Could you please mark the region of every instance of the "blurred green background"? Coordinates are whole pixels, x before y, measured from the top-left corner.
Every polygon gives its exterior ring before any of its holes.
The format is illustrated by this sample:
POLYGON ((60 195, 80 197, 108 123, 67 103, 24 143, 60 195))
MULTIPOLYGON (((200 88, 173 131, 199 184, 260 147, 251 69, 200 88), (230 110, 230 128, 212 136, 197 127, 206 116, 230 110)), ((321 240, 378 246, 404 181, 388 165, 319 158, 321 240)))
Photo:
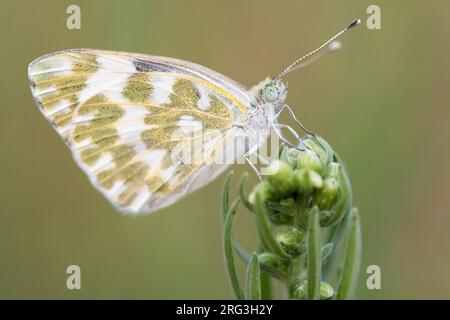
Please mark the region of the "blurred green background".
MULTIPOLYGON (((363 225, 363 264, 357 297, 370 299, 395 298, 450 298, 450 165, 449 141, 450 99, 450 1, 443 1, 309 1, 72 1, 3 1, 0 9, 1 77, 0 139, 1 143, 0 226, 0 298, 64 298, 211 299, 232 297, 227 282, 221 249, 222 229, 219 205, 223 176, 206 188, 155 214, 135 218, 121 215, 96 191, 72 160, 69 151, 35 106, 28 86, 27 65, 42 54, 69 48, 86 47, 147 53, 180 58, 208 66, 248 86, 278 72, 294 59, 312 49, 345 26, 352 18, 360 17, 364 24, 342 38, 344 49, 289 76, 289 103, 306 126, 326 138, 346 162, 354 189, 355 203, 360 209, 363 225), (70 264, 80 265, 82 272, 82 290, 67 291, 65 269, 70 264), (365 286, 366 268, 374 263, 382 269, 382 289, 369 291, 365 286), (368 4, 378 4, 381 8, 382 30, 368 30, 365 25, 368 4), (81 30, 67 30, 66 9, 71 3, 81 6, 81 30)), ((252 217, 242 210, 237 221, 238 235, 249 249, 254 248, 256 235, 252 217)), ((250 168, 241 165, 234 168, 238 174, 250 168)))

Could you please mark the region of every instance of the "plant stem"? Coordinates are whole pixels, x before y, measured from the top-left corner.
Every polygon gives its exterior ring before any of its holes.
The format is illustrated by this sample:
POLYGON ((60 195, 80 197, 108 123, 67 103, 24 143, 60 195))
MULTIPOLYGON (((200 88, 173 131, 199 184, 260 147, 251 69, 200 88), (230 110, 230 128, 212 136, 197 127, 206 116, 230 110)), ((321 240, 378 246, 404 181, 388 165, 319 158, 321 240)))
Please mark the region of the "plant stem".
POLYGON ((319 212, 316 206, 310 213, 308 228, 308 253, 307 262, 308 270, 307 295, 308 299, 312 300, 316 300, 320 299, 321 268, 321 252, 320 239, 319 212))

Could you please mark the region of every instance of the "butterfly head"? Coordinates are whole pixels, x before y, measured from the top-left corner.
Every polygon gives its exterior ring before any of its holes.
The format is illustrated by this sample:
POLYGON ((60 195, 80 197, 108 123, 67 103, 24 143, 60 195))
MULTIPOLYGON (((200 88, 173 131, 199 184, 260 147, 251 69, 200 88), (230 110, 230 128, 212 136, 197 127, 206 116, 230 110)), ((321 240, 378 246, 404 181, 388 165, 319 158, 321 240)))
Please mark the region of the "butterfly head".
POLYGON ((271 104, 279 105, 283 103, 286 98, 288 90, 287 89, 287 83, 285 83, 280 79, 276 80, 274 80, 267 83, 262 89, 261 95, 262 95, 263 100, 267 103, 273 103, 271 104))
POLYGON ((287 84, 280 79, 274 80, 268 78, 261 82, 257 85, 251 90, 253 94, 255 104, 261 106, 270 106, 275 109, 284 103, 288 92, 287 84))

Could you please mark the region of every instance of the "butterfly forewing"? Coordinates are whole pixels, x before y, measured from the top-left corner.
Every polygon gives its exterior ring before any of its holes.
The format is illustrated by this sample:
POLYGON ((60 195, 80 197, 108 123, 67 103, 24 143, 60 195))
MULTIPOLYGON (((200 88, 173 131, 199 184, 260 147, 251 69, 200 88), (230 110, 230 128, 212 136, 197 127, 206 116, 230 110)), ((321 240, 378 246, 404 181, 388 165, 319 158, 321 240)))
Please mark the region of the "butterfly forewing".
POLYGON ((76 161, 87 174, 92 182, 111 202, 124 211, 133 212, 150 212, 168 205, 212 180, 226 168, 225 164, 211 164, 220 156, 228 137, 234 135, 237 127, 245 126, 248 120, 249 100, 243 88, 221 75, 203 67, 179 60, 136 54, 83 49, 55 53, 39 58, 29 66, 29 77, 33 95, 44 116, 48 119, 70 147, 76 161), (184 148, 194 150, 188 155, 176 151, 184 148))

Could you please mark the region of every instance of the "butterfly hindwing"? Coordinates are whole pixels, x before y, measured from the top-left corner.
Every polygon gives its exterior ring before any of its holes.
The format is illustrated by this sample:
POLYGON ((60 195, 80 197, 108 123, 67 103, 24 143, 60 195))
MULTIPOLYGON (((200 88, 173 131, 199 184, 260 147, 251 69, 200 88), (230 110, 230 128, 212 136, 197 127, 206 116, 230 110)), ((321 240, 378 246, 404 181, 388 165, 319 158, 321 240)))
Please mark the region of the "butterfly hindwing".
POLYGON ((78 49, 55 53, 40 58, 30 64, 29 71, 30 83, 35 100, 42 112, 70 147, 76 161, 87 174, 94 186, 102 192, 111 202, 124 211, 133 212, 150 212, 168 205, 209 182, 225 169, 226 165, 211 165, 211 160, 220 155, 227 137, 235 134, 236 125, 244 125, 247 120, 248 99, 243 88, 237 86, 230 80, 206 68, 179 60, 134 54, 84 49, 78 49), (176 151, 193 145, 197 146, 190 155, 176 151))

